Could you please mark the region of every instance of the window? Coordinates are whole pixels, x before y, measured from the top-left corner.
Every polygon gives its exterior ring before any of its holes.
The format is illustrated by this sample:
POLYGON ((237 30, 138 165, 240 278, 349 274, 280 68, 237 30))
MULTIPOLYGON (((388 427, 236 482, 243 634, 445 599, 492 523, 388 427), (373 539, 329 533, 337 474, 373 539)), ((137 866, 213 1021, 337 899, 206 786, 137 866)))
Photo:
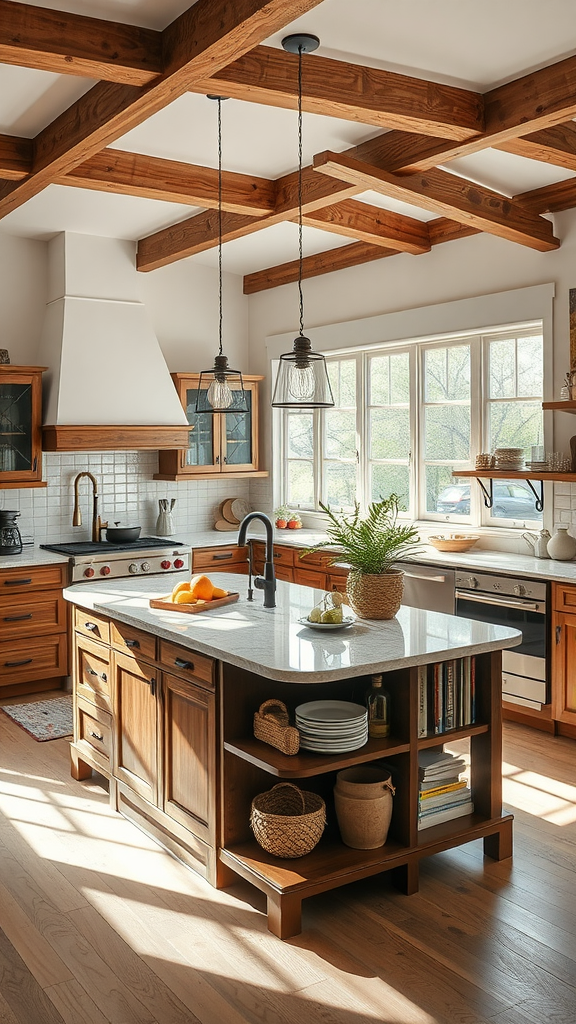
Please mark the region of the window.
POLYGON ((334 409, 311 411, 285 410, 282 415, 281 500, 303 510, 318 510, 320 501, 335 508, 350 509, 358 499, 363 507, 393 492, 400 496, 407 516, 421 520, 523 528, 541 521, 529 483, 519 478, 493 481, 493 508, 486 509, 478 482, 456 474, 473 466, 475 453, 503 447, 523 447, 528 455, 530 446, 543 443, 543 349, 542 324, 535 322, 508 328, 379 347, 325 356, 335 401, 334 409))

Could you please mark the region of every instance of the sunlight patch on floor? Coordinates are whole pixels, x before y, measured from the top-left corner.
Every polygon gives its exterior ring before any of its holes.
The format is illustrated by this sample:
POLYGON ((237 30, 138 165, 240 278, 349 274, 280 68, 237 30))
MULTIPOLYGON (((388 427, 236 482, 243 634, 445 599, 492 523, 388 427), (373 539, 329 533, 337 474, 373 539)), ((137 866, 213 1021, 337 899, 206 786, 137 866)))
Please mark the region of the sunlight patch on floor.
POLYGON ((506 804, 529 813, 558 826, 566 826, 576 822, 576 787, 505 762, 503 766, 503 798, 506 804))

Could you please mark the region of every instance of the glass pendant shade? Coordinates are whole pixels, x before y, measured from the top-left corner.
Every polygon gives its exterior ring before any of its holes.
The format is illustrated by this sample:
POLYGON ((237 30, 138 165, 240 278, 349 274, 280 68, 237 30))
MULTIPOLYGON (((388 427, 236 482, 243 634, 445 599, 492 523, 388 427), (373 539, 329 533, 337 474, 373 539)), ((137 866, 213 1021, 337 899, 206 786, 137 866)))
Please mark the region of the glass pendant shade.
POLYGON ((293 351, 280 356, 279 365, 272 402, 272 407, 283 408, 315 408, 332 407, 334 402, 324 357, 320 354, 312 351, 310 340, 302 335, 295 339, 293 351))
POLYGON ((228 367, 228 361, 226 355, 217 355, 214 360, 214 366, 209 370, 201 371, 196 398, 195 413, 238 412, 248 412, 248 407, 241 372, 228 367))

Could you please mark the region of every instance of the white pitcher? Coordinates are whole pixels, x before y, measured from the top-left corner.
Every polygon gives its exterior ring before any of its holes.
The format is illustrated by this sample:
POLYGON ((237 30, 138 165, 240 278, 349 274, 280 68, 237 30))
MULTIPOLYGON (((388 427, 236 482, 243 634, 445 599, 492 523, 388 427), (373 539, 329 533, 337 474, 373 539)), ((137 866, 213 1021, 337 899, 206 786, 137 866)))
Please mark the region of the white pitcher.
POLYGON ((569 527, 560 525, 556 527, 556 531, 548 543, 548 553, 551 558, 557 560, 572 560, 576 555, 576 540, 567 532, 569 527))
POLYGON ((522 534, 522 537, 531 545, 533 553, 536 558, 549 558, 551 557, 548 550, 548 543, 551 538, 549 531, 544 529, 539 532, 538 534, 529 532, 522 534))

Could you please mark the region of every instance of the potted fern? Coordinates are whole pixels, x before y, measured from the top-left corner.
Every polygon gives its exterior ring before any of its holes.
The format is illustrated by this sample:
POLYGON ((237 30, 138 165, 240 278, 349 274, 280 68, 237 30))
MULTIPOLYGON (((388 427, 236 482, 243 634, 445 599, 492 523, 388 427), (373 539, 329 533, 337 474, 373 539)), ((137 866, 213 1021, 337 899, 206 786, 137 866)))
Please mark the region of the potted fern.
POLYGON ((337 512, 320 502, 320 507, 328 519, 327 539, 309 548, 310 552, 329 547, 338 547, 331 558, 329 564, 347 562, 350 567, 347 582, 347 595, 349 603, 359 617, 381 619, 392 619, 401 605, 403 590, 403 571, 394 566, 398 560, 417 551, 419 544, 419 536, 413 524, 397 524, 400 499, 395 493, 380 501, 370 504, 366 515, 362 516, 357 502, 353 513, 337 512))

